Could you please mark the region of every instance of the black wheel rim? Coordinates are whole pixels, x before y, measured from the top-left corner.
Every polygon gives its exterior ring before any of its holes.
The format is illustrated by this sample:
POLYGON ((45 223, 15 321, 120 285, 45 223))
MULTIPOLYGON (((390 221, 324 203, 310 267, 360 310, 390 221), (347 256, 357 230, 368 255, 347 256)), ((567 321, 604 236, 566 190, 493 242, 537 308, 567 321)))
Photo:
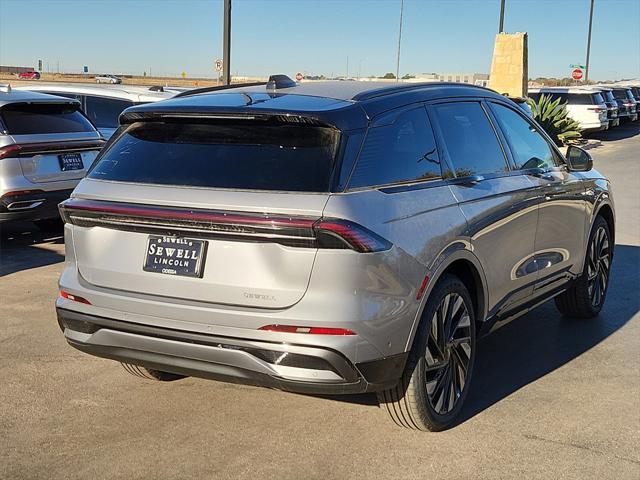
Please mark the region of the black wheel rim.
POLYGON ((606 229, 601 225, 595 233, 591 241, 589 248, 587 263, 587 281, 588 293, 593 307, 599 307, 602 303, 607 289, 611 262, 610 245, 606 229))
POLYGON ((456 406, 467 382, 469 366, 471 360, 473 344, 471 340, 471 320, 467 306, 461 296, 456 293, 449 293, 441 301, 431 321, 431 326, 426 348, 426 387, 428 400, 435 412, 442 415, 450 413, 456 406))

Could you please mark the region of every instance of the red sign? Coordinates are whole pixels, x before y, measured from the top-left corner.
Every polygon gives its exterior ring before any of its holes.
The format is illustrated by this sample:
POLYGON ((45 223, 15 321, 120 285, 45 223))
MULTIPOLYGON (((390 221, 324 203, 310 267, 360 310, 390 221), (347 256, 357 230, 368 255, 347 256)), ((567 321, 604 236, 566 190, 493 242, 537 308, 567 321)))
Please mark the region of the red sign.
POLYGON ((295 77, 297 81, 301 81, 303 79, 303 75, 299 72, 298 72, 295 77))
POLYGON ((571 75, 574 80, 578 80, 582 79, 583 75, 583 73, 581 69, 577 68, 573 70, 571 75))

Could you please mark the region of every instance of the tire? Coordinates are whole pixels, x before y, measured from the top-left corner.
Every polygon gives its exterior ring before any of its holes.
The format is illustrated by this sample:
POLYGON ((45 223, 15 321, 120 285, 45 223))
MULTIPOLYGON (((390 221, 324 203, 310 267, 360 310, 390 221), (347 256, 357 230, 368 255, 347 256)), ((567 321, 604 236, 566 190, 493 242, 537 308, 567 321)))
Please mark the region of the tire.
POLYGON ((608 225, 602 216, 597 216, 588 240, 584 271, 574 282, 570 288, 555 298, 555 304, 557 308, 565 317, 585 319, 596 317, 600 312, 604 304, 608 290, 608 285, 613 254, 613 245, 608 225))
POLYGON ((182 379, 187 377, 182 375, 147 368, 136 365, 125 363, 120 363, 126 371, 132 375, 151 380, 167 382, 182 379))
POLYGON ((380 406, 385 408, 392 419, 399 426, 422 431, 440 431, 451 427, 456 421, 465 400, 471 379, 475 357, 475 317, 471 297, 464 284, 454 275, 444 274, 428 298, 404 373, 396 386, 378 393, 378 399, 380 406), (453 324, 457 325, 451 334, 451 328, 453 324), (452 371, 459 375, 451 375, 452 371))

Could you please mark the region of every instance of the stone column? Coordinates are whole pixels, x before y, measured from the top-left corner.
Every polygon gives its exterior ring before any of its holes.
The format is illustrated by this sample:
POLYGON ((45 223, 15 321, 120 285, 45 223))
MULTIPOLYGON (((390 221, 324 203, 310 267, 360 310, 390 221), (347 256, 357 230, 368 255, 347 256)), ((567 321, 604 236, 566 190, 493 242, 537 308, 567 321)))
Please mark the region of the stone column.
POLYGON ((489 85, 493 89, 502 94, 507 94, 513 97, 523 97, 527 95, 528 73, 528 50, 527 41, 528 37, 527 33, 517 33, 513 34, 499 33, 496 37, 492 62, 489 85))

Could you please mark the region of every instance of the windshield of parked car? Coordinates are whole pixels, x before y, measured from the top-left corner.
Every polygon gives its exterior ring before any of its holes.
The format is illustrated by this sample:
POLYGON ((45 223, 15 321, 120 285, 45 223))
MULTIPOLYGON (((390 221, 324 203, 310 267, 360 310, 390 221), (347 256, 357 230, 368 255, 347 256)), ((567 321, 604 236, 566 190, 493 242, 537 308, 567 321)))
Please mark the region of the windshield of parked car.
POLYGON ((89 176, 95 179, 152 184, 238 189, 285 191, 328 192, 340 133, 333 128, 295 124, 267 124, 248 121, 219 123, 161 122, 136 123, 128 127, 98 162, 89 176))

